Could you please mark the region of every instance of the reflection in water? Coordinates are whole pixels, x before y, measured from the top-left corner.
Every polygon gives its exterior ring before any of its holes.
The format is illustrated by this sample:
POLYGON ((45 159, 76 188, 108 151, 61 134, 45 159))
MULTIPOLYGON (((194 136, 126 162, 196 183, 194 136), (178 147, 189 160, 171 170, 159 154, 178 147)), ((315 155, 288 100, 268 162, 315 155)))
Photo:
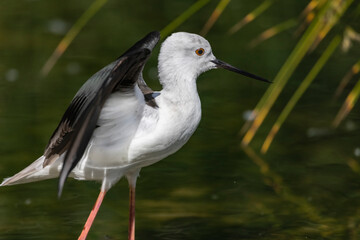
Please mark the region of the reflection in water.
MULTIPOLYGON (((334 58, 327 72, 321 72, 314 85, 302 99, 283 126, 266 155, 258 154, 262 142, 254 140, 251 147, 242 148, 237 134, 244 123, 243 114, 247 109, 253 109, 267 86, 241 78, 234 74, 216 71, 203 74, 198 81, 198 89, 202 100, 203 118, 198 130, 188 144, 176 154, 142 171, 137 190, 137 225, 136 234, 138 239, 354 239, 360 239, 360 201, 359 114, 357 108, 337 131, 329 127, 341 104, 328 101, 338 83, 334 76, 342 76, 337 69, 339 65, 359 59, 358 48, 353 48, 354 53, 338 61, 334 58)), ((189 5, 188 1, 109 1, 83 30, 47 77, 39 78, 39 71, 60 40, 63 34, 88 6, 87 2, 64 1, 60 4, 43 0, 35 1, 2 1, 0 19, 1 46, 0 66, 0 177, 8 177, 22 169, 38 157, 62 114, 77 90, 90 75, 117 56, 137 39, 151 30, 160 29, 189 5)), ((0 189, 0 239, 77 239, 101 186, 94 182, 81 182, 69 179, 61 199, 57 199, 57 179, 9 187, 0 189)), ((216 51, 235 65, 264 76, 274 76, 290 51, 294 40, 286 36, 260 45, 253 49, 245 48, 255 35, 254 30, 273 22, 279 22, 305 6, 307 2, 300 1, 289 4, 276 14, 254 21, 253 25, 230 37, 223 34, 241 14, 245 15, 253 3, 242 1, 232 1, 230 6, 207 36, 216 51)), ((128 191, 126 181, 122 180, 106 196, 88 239, 126 239, 128 219, 128 191)), ((199 32, 209 15, 208 10, 200 12, 181 27, 179 31, 199 32)), ((154 89, 158 89, 155 52, 143 75, 154 89)), ((263 139, 277 116, 273 115, 268 126, 263 126, 258 134, 263 139)), ((298 81, 311 66, 301 66, 305 71, 298 70, 291 81, 298 81)), ((304 65, 317 61, 309 57, 304 65)), ((280 99, 278 108, 284 105, 284 100, 280 99)), ((292 88, 283 95, 293 93, 292 88)), ((247 111, 246 118, 252 116, 247 111)), ((274 115, 281 111, 275 109, 274 115)))

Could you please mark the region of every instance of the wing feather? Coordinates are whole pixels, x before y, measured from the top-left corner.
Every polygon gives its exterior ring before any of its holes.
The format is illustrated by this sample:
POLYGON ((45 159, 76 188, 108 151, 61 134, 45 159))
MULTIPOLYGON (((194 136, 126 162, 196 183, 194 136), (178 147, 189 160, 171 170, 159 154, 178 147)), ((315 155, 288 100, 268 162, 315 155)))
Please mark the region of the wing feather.
POLYGON ((67 177, 71 171, 81 159, 96 127, 102 107, 110 95, 114 92, 124 88, 133 88, 139 79, 142 78, 141 73, 143 68, 153 49, 159 40, 160 36, 158 32, 151 32, 133 46, 114 62, 108 65, 92 76, 78 91, 50 139, 44 153, 45 158, 43 166, 46 166, 52 163, 54 156, 58 156, 65 153, 65 156, 59 179, 59 187, 58 194, 60 196, 67 177))

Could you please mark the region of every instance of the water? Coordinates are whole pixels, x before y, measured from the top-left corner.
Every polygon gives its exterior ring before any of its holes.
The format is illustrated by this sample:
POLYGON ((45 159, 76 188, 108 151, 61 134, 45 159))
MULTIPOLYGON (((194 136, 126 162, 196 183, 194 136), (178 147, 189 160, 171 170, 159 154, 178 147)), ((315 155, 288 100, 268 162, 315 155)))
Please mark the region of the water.
MULTIPOLYGON (((359 45, 355 45, 350 54, 340 54, 331 60, 298 104, 278 134, 268 153, 263 156, 257 152, 276 117, 323 49, 307 57, 295 74, 251 145, 260 158, 252 157, 252 149, 241 149, 238 133, 244 122, 243 113, 254 107, 268 86, 222 70, 205 73, 198 80, 199 92, 202 100, 203 118, 198 130, 181 151, 155 165, 143 169, 137 185, 137 207, 136 234, 139 239, 359 239, 360 205, 359 111, 356 107, 338 130, 331 130, 329 126, 344 100, 332 101, 331 98, 339 81, 359 56, 359 45)), ((0 177, 13 175, 40 156, 51 134, 76 91, 89 76, 115 58, 149 31, 162 28, 190 5, 194 1, 109 1, 86 26, 54 68, 46 78, 39 77, 40 69, 66 31, 91 3, 87 1, 19 1, 2 0, 0 6, 0 177)), ((0 239, 76 239, 96 199, 100 184, 68 179, 61 199, 57 199, 57 179, 0 189, 0 239)), ((233 1, 207 37, 217 57, 243 69, 268 78, 273 78, 289 54, 295 43, 290 31, 251 49, 246 46, 261 31, 299 13, 307 2, 298 0, 297 4, 280 1, 271 14, 264 16, 230 38, 224 34, 235 22, 261 2, 233 1)), ((128 193, 126 181, 122 180, 108 192, 88 239, 127 239, 128 193)), ((182 31, 198 32, 217 3, 213 1, 178 29, 182 31)), ((145 77, 152 88, 159 89, 156 77, 156 66, 157 48, 145 70, 145 77)))

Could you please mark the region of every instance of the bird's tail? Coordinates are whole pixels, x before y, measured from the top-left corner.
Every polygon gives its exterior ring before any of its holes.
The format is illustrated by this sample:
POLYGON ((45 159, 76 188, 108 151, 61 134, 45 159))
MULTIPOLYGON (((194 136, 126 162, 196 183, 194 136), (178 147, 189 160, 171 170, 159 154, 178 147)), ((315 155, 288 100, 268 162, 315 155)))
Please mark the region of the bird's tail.
POLYGON ((0 186, 4 186, 11 185, 20 184, 30 182, 38 181, 46 179, 53 178, 57 176, 56 174, 50 174, 50 167, 48 166, 44 168, 43 165, 45 158, 46 157, 42 156, 36 160, 31 164, 27 167, 18 173, 11 177, 7 178, 6 177, 0 185, 0 186))

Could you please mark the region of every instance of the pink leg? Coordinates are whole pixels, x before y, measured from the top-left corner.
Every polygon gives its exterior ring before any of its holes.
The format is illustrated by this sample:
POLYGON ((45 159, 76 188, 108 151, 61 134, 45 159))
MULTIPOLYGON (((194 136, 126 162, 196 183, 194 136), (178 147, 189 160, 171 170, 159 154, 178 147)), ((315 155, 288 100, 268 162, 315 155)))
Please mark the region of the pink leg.
POLYGON ((135 240, 135 186, 132 186, 130 183, 129 188, 129 202, 130 200, 129 207, 129 212, 130 210, 129 217, 129 232, 128 239, 131 240, 135 240))
POLYGON ((100 193, 94 206, 88 218, 80 235, 78 239, 79 240, 85 240, 90 229, 95 218, 103 200, 106 193, 106 191, 100 191, 100 193))

